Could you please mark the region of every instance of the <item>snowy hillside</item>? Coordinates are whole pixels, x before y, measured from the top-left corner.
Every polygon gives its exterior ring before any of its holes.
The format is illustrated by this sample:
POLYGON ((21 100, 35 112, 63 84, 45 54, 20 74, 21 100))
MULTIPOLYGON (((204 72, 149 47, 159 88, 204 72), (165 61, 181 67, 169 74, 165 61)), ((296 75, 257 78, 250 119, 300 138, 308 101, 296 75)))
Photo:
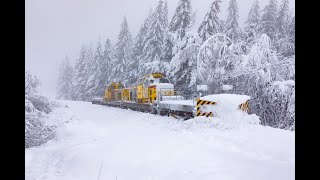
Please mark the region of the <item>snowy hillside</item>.
POLYGON ((226 122, 212 118, 198 118, 182 122, 169 117, 165 117, 122 109, 91 104, 87 102, 67 101, 60 101, 62 105, 49 114, 48 124, 57 126, 55 138, 38 147, 29 148, 25 150, 26 162, 26 180, 92 180, 96 179, 141 180, 147 179, 158 180, 162 179, 169 180, 185 179, 220 180, 286 180, 295 179, 295 132, 247 123, 240 125, 227 126, 226 122))
POLYGON ((54 102, 49 101, 46 97, 42 96, 38 91, 38 87, 40 83, 39 79, 29 71, 25 71, 25 146, 26 148, 40 145, 46 142, 54 137, 54 133, 53 129, 56 127, 45 123, 48 119, 48 114, 51 113, 54 108, 60 106, 54 102))

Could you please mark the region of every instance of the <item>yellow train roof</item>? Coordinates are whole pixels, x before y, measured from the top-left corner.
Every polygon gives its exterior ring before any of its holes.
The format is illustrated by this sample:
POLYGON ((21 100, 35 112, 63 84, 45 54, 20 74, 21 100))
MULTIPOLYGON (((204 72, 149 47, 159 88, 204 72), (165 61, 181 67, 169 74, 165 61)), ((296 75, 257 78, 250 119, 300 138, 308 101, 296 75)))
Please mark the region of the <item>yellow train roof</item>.
POLYGON ((110 83, 107 87, 107 88, 114 87, 116 90, 117 88, 118 90, 119 86, 123 88, 125 88, 124 85, 118 82, 114 82, 110 83))
POLYGON ((152 76, 156 78, 159 77, 160 78, 165 77, 167 76, 163 73, 159 72, 154 72, 156 73, 152 73, 144 75, 143 78, 145 78, 149 76, 152 76))

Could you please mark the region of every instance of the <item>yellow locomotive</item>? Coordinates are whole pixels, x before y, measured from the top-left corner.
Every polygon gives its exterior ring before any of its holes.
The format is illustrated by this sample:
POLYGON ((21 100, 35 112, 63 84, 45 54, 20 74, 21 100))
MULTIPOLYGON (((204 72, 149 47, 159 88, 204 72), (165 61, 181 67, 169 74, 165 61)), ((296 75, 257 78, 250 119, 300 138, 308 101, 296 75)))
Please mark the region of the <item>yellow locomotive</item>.
POLYGON ((183 98, 178 95, 177 91, 174 90, 174 86, 163 73, 152 73, 146 75, 139 79, 137 83, 130 87, 125 88, 121 83, 112 83, 106 88, 104 98, 104 102, 119 101, 123 101, 139 103, 147 103, 151 104, 156 102, 159 99, 165 96, 169 96, 172 98, 183 98))

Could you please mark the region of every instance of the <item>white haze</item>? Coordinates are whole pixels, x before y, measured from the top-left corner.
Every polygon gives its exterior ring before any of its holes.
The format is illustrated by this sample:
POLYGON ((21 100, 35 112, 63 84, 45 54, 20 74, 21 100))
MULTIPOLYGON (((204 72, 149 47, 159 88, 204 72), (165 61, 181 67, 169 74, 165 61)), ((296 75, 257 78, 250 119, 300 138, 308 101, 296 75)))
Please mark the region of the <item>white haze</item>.
MULTIPOLYGON (((39 77, 42 83, 40 91, 45 95, 51 97, 55 97, 55 91, 59 64, 63 58, 67 55, 73 60, 77 57, 81 44, 91 44, 94 46, 99 38, 104 42, 106 38, 111 39, 112 43, 115 43, 123 17, 126 16, 128 20, 129 28, 134 37, 147 14, 150 8, 156 6, 158 0, 26 0, 25 32, 26 40, 25 46, 26 54, 26 68, 39 77)), ((213 0, 191 0, 193 11, 197 11, 197 24, 202 20, 210 5, 213 0)), ((240 15, 239 22, 241 26, 246 19, 248 12, 254 0, 237 0, 240 15)), ((169 16, 170 21, 179 0, 168 0, 169 16)), ((227 14, 227 9, 229 0, 222 0, 222 11, 219 16, 225 21, 227 14)), ((295 0, 289 0, 290 5, 290 9, 294 14, 295 0)), ((267 4, 269 0, 260 0, 261 10, 267 4)))

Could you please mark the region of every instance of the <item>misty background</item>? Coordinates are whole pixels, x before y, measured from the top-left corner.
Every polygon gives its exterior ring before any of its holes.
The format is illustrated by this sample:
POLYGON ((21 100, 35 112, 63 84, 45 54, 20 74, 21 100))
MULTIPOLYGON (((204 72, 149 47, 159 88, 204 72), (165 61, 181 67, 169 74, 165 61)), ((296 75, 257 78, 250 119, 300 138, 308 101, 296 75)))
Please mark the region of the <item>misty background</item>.
MULTIPOLYGON (((125 15, 128 21, 130 32, 135 36, 141 24, 151 8, 156 6, 158 0, 26 0, 25 13, 25 36, 26 66, 25 68, 29 70, 39 78, 42 84, 39 89, 45 96, 54 98, 56 93, 56 85, 58 74, 58 67, 60 63, 67 54, 72 60, 77 56, 82 44, 93 44, 100 38, 103 42, 107 37, 114 43, 120 30, 120 25, 125 15)), ((195 28, 199 24, 208 10, 213 0, 191 0, 193 11, 196 11, 196 19, 195 28)), ((239 11, 239 24, 241 28, 247 17, 249 10, 254 0, 237 0, 239 11)), ((222 0, 219 18, 225 20, 227 15, 227 8, 229 0, 222 0)), ((168 0, 169 22, 172 17, 179 0, 168 0)), ((295 0, 289 0, 290 11, 294 14, 295 0)), ((268 0, 260 0, 260 7, 263 8, 268 2, 268 0)))

